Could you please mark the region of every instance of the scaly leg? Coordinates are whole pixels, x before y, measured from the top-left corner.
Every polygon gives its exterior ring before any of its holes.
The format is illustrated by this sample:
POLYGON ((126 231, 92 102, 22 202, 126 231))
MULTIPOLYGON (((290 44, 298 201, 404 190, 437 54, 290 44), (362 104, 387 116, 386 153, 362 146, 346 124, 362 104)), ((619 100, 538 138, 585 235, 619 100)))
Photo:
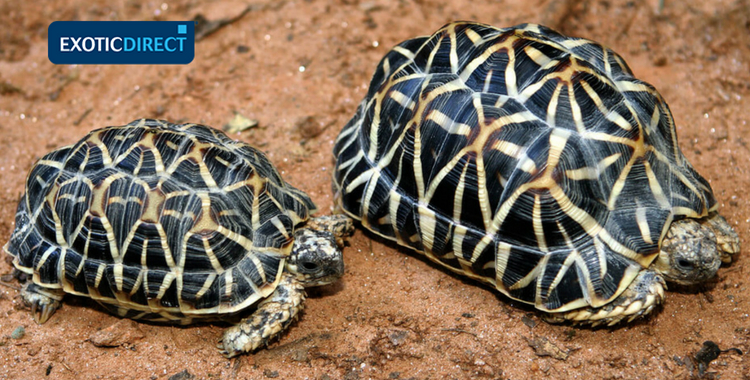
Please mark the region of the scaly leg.
POLYGON ((354 231, 354 227, 352 219, 347 216, 339 214, 334 215, 324 216, 311 218, 307 223, 306 227, 314 230, 330 232, 334 237, 339 247, 343 247, 344 243, 344 238, 352 235, 354 231))
POLYGON ((24 301, 31 306, 32 316, 37 323, 42 324, 46 322, 56 310, 60 307, 62 299, 65 293, 60 289, 55 289, 45 288, 35 284, 29 280, 22 288, 21 295, 24 301))
POLYGON ((603 324, 611 326, 624 320, 629 322, 638 317, 647 315, 658 305, 662 303, 666 286, 664 279, 658 274, 651 270, 644 269, 640 272, 629 286, 617 297, 609 303, 601 307, 595 308, 591 307, 578 309, 567 312, 549 314, 546 320, 552 323, 568 321, 578 324, 589 324, 593 326, 603 324))
POLYGON ((718 214, 716 214, 707 218, 706 223, 713 231, 716 236, 717 247, 721 256, 721 261, 726 264, 731 263, 735 257, 740 251, 740 240, 738 235, 724 218, 718 214))
POLYGON ((265 345, 290 325, 302 309, 306 295, 302 284, 290 274, 283 274, 281 280, 276 289, 269 297, 258 304, 257 309, 251 316, 243 320, 238 324, 227 329, 218 345, 223 355, 229 358, 247 352, 253 351, 265 345))

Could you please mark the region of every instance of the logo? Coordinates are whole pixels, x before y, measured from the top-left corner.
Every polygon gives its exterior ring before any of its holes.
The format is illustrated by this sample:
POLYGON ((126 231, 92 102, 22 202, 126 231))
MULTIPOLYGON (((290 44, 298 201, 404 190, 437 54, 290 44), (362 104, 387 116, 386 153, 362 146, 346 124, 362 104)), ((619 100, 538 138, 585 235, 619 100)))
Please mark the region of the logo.
POLYGON ((195 57, 195 43, 194 22, 150 21, 57 21, 50 24, 48 31, 48 59, 55 64, 189 64, 195 57))

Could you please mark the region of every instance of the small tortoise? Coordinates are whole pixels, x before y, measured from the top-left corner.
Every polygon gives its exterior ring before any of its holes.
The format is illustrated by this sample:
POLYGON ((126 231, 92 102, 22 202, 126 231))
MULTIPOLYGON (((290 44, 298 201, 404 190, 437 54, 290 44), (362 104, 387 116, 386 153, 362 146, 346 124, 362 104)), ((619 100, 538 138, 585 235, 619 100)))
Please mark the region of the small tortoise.
POLYGON ((31 170, 16 215, 16 227, 5 249, 18 270, 30 276, 21 293, 37 322, 43 323, 54 313, 66 293, 92 298, 114 314, 133 319, 182 324, 200 321, 245 319, 225 331, 220 347, 228 358, 261 347, 287 327, 303 307, 306 287, 334 283, 343 273, 342 238, 353 230, 351 220, 343 216, 309 218, 316 208, 309 196, 285 182, 264 154, 247 144, 234 141, 219 131, 198 124, 176 124, 148 119, 93 131, 76 144, 53 151, 38 161, 31 170))
POLYGON ((673 119, 666 103, 652 86, 635 78, 620 55, 588 39, 567 37, 543 26, 526 24, 504 29, 468 22, 450 23, 428 37, 413 38, 394 47, 379 63, 366 96, 335 142, 334 186, 340 208, 374 233, 417 251, 453 271, 490 284, 510 298, 534 305, 552 321, 570 320, 594 324, 613 324, 649 313, 664 298, 665 280, 682 284, 697 284, 713 278, 722 262, 729 263, 739 251, 739 237, 717 212, 718 206, 708 182, 693 169, 679 149, 673 119))

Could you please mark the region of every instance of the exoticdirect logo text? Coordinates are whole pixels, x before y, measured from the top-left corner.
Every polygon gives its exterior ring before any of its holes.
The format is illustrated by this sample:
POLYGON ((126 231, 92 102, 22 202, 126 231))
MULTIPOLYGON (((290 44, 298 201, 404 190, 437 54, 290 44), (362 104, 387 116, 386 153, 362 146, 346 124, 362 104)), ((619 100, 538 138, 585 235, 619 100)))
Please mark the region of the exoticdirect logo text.
POLYGON ((109 22, 57 21, 50 24, 48 36, 48 54, 50 61, 56 64, 187 64, 193 60, 195 51, 194 32, 194 22, 109 22))

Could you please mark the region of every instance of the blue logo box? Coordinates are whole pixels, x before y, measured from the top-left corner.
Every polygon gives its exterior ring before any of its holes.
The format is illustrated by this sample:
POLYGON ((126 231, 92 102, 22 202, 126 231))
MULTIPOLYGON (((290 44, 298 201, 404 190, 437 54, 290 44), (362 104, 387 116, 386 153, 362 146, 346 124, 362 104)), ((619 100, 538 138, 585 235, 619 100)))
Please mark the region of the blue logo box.
POLYGON ((53 64, 187 64, 193 61, 195 54, 195 41, 194 22, 152 21, 55 21, 48 27, 48 57, 53 64))

